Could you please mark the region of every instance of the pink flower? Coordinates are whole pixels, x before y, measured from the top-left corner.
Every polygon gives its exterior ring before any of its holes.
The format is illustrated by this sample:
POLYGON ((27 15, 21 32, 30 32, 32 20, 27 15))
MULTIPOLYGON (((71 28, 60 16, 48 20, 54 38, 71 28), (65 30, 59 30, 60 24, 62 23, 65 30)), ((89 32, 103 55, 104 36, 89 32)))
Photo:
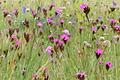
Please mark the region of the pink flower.
POLYGON ((62 9, 58 8, 57 7, 55 14, 56 15, 60 15, 62 13, 62 9))
POLYGON ((96 55, 97 59, 103 54, 103 50, 101 49, 97 49, 96 51, 96 55))
POLYGON ((52 43, 54 39, 54 34, 50 34, 48 37, 48 38, 52 43))
POLYGON ((60 22, 62 24, 64 24, 64 19, 61 19, 60 22))
POLYGON ((61 38, 64 42, 65 44, 70 38, 70 36, 66 34, 61 34, 60 36, 60 40, 61 38))
POLYGON ((15 40, 16 46, 20 46, 21 42, 20 40, 16 40, 16 42, 15 40))
POLYGON ((63 33, 69 35, 70 37, 70 33, 69 30, 66 29, 62 31, 63 33))
POLYGON ((5 18, 9 13, 7 9, 4 9, 3 12, 5 18))
POLYGON ((92 27, 92 31, 94 35, 97 31, 97 27, 92 27))
POLYGON ((118 21, 114 19, 110 19, 110 25, 112 26, 116 24, 117 22, 118 21))
POLYGON ((37 14, 35 10, 31 9, 31 13, 34 19, 37 15, 37 14))
POLYGON ((101 27, 103 31, 108 27, 106 25, 102 25, 101 27))
POLYGON ((39 21, 37 24, 38 27, 43 27, 43 23, 39 21))
POLYGON ((81 7, 79 8, 84 9, 88 7, 88 5, 84 3, 79 6, 81 7))
POLYGON ((108 71, 111 67, 112 69, 112 64, 109 60, 107 63, 106 61, 106 68, 108 71))
POLYGON ((79 72, 77 73, 76 74, 76 78, 80 80, 85 80, 86 75, 85 72, 79 72))
POLYGON ((47 23, 49 24, 53 24, 53 19, 51 18, 47 18, 47 23))
POLYGON ((13 40, 17 40, 17 36, 14 34, 12 34, 11 37, 13 40))
POLYGON ((53 7, 55 7, 55 5, 56 4, 52 3, 49 8, 49 10, 52 10, 53 7))
POLYGON ((45 51, 49 54, 51 55, 53 52, 53 47, 52 46, 48 46, 45 51))
POLYGON ((120 26, 116 25, 115 27, 114 25, 114 28, 116 31, 120 30, 120 26))
POLYGON ((32 75, 32 79, 35 80, 39 79, 39 77, 37 73, 33 73, 32 75))
POLYGON ((64 48, 64 42, 58 39, 54 39, 53 41, 56 45, 56 48, 61 50, 61 52, 64 48))
POLYGON ((102 64, 104 63, 100 61, 99 63, 98 61, 98 64, 102 64))
POLYGON ((18 14, 18 9, 14 9, 13 12, 13 13, 17 18, 18 14))
POLYGON ((80 9, 82 9, 85 14, 88 14, 90 11, 90 9, 87 4, 84 3, 80 5, 80 9))

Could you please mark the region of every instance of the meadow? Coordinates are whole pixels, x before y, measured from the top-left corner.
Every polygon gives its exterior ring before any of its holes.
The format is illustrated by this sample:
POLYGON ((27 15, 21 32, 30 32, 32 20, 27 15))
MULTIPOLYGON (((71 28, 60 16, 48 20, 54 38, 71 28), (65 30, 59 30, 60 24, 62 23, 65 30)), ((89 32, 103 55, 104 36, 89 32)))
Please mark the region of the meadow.
POLYGON ((120 58, 120 0, 0 0, 0 80, 120 80, 120 62, 119 64, 120 58))

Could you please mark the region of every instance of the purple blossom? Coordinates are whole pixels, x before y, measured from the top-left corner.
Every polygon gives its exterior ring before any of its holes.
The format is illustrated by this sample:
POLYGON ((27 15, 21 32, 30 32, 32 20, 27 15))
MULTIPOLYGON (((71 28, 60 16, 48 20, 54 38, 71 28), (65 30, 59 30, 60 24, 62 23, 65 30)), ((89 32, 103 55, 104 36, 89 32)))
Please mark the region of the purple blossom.
POLYGON ((92 31, 94 35, 97 31, 97 27, 92 27, 92 31))
POLYGON ((16 34, 12 34, 11 37, 12 40, 17 40, 17 38, 16 34))
POLYGON ((62 24, 64 24, 64 19, 61 19, 60 22, 62 24))
POLYGON ((43 27, 43 23, 39 21, 37 24, 38 27, 43 27))
POLYGON ((54 35, 56 34, 50 34, 48 37, 48 38, 52 43, 54 39, 54 35))
POLYGON ((79 72, 77 73, 76 74, 76 78, 79 80, 85 80, 86 75, 85 72, 79 72))
POLYGON ((112 69, 112 64, 109 60, 107 63, 106 61, 106 68, 108 71, 111 67, 112 69))
POLYGON ((110 19, 110 25, 112 26, 116 24, 117 22, 118 21, 114 19, 110 19))
POLYGON ((97 59, 103 54, 103 50, 101 49, 97 49, 96 51, 96 55, 97 59))
POLYGON ((49 10, 52 10, 53 7, 55 7, 55 5, 56 4, 52 3, 49 8, 49 10))
POLYGON ((64 47, 64 42, 58 39, 54 39, 53 41, 56 45, 55 44, 56 48, 56 49, 60 49, 62 51, 64 47))
POLYGON ((18 9, 14 9, 13 12, 13 13, 17 18, 18 14, 18 9))
POLYGON ((35 80, 39 79, 39 77, 37 73, 33 73, 32 75, 32 79, 35 80))
POLYGON ((49 54, 51 55, 53 52, 53 47, 52 46, 48 46, 45 51, 49 54))
POLYGON ((108 27, 106 25, 102 25, 101 27, 103 31, 108 27))
POLYGON ((22 13, 26 13, 26 7, 24 5, 22 8, 22 13))
POLYGON ((98 64, 102 64, 104 63, 100 61, 99 63, 98 61, 98 64))
POLYGON ((98 18, 99 22, 102 21, 102 16, 99 16, 98 18))
POLYGON ((55 12, 55 15, 60 15, 61 14, 63 10, 59 8, 57 8, 55 12))
POLYGON ((80 8, 84 10, 84 9, 88 7, 88 5, 84 3, 80 5, 80 8))
POLYGON ((113 6, 116 6, 117 4, 114 0, 112 3, 113 6))
POLYGON ((53 24, 53 19, 51 18, 47 18, 47 23, 49 24, 53 24))
POLYGON ((61 38, 64 42, 66 45, 66 43, 70 38, 70 36, 66 34, 61 34, 60 36, 60 40, 61 38))
POLYGON ((70 33, 69 30, 66 29, 62 31, 63 33, 69 35, 70 37, 70 33))
POLYGON ((9 13, 7 9, 4 9, 3 12, 5 18, 9 13))
POLYGON ((37 15, 37 14, 35 10, 31 9, 30 10, 33 17, 34 19, 37 15))
POLYGON ((120 30, 120 26, 116 25, 115 27, 114 25, 114 28, 116 31, 120 30))

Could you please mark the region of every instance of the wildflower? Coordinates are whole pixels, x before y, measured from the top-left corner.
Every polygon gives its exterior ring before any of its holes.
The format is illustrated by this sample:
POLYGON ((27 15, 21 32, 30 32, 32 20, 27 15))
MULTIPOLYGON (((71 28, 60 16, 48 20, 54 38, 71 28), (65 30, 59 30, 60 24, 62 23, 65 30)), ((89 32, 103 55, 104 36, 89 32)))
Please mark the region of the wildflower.
POLYGON ((52 34, 48 36, 48 38, 52 43, 54 39, 54 34, 52 34))
POLYGON ((21 41, 17 39, 15 42, 15 44, 18 48, 19 45, 20 47, 21 41))
POLYGON ((111 12, 115 11, 117 3, 116 5, 116 2, 113 1, 112 3, 112 7, 110 7, 111 11, 111 12))
POLYGON ((106 61, 106 68, 108 71, 111 67, 112 69, 112 64, 109 60, 107 63, 106 61))
POLYGON ((120 30, 120 26, 117 25, 113 27, 115 31, 119 31, 120 30))
POLYGON ((31 13, 34 19, 37 15, 37 14, 35 10, 31 9, 31 13))
POLYGON ((86 75, 85 72, 79 72, 77 73, 76 74, 76 78, 79 80, 85 80, 86 75))
POLYGON ((60 15, 62 13, 62 9, 58 8, 57 8, 55 12, 55 15, 60 15))
POLYGON ((35 80, 39 79, 39 77, 37 73, 33 73, 32 75, 32 79, 35 80))
POLYGON ((103 54, 103 50, 101 49, 97 49, 96 51, 96 55, 97 59, 103 54))
POLYGON ((102 25, 101 27, 103 31, 108 27, 106 25, 102 25))
POLYGON ((98 64, 102 64, 104 63, 100 61, 99 63, 98 61, 98 64))
POLYGON ((114 19, 110 19, 110 25, 113 27, 117 22, 118 21, 114 19))
POLYGON ((22 8, 22 13, 26 13, 26 7, 24 5, 22 8))
POLYGON ((51 18, 47 18, 47 23, 52 25, 53 23, 53 19, 51 18))
POLYGON ((103 21, 102 20, 102 16, 99 16, 98 19, 99 22, 103 21))
POLYGON ((80 7, 84 12, 86 15, 90 12, 90 9, 87 4, 84 3, 80 5, 80 7))
POLYGON ((54 39, 53 41, 56 45, 55 44, 55 48, 56 52, 58 48, 59 49, 62 51, 64 48, 64 42, 58 39, 54 39))
POLYGON ((61 34, 60 36, 60 40, 61 39, 64 41, 65 45, 70 38, 70 36, 66 34, 61 34))
POLYGON ((69 30, 66 29, 62 31, 63 33, 69 35, 70 37, 70 33, 69 30))
POLYGON ((97 27, 92 27, 92 31, 94 35, 97 31, 97 27))
POLYGON ((3 12, 5 18, 9 13, 7 9, 4 9, 3 12))
POLYGON ((48 46, 45 51, 50 55, 52 55, 53 51, 53 47, 52 46, 48 46))
POLYGON ((116 6, 117 4, 114 0, 112 3, 113 6, 116 6))
POLYGON ((18 39, 16 35, 17 34, 12 34, 11 37, 11 39, 16 41, 18 39))
POLYGON ((13 13, 17 18, 19 11, 18 13, 18 9, 14 9, 13 12, 13 13))
POLYGON ((55 7, 55 5, 56 4, 52 3, 49 8, 49 10, 52 10, 53 7, 55 7))
POLYGON ((79 8, 84 9, 88 7, 88 5, 84 3, 79 6, 81 7, 79 8))
POLYGON ((39 21, 37 24, 38 27, 43 27, 43 23, 39 21))
POLYGON ((65 24, 64 23, 64 19, 61 19, 60 22, 61 25, 65 24))

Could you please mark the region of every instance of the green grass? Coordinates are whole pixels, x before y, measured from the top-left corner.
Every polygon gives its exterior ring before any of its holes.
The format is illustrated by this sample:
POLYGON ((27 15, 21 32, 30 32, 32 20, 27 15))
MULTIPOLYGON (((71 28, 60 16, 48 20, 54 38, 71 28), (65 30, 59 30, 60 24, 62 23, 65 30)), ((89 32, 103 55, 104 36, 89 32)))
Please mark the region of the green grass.
MULTIPOLYGON (((2 6, 0 10, 0 80, 33 80, 32 75, 33 73, 37 73, 39 77, 39 79, 37 80, 44 80, 44 69, 47 68, 46 75, 49 75, 49 80, 77 80, 75 74, 80 71, 81 72, 85 72, 87 75, 85 79, 86 80, 120 80, 120 63, 119 65, 120 57, 120 42, 116 44, 111 43, 111 46, 106 48, 103 47, 104 52, 102 56, 98 59, 96 59, 95 51, 97 48, 96 44, 96 40, 92 42, 92 37, 93 35, 91 31, 92 24, 87 21, 85 16, 83 12, 79 7, 82 2, 84 1, 80 0, 33 0, 27 1, 29 0, 21 0, 21 4, 19 1, 15 0, 7 0, 7 2, 6 3, 2 3, 2 6), (66 8, 58 18, 56 18, 55 22, 59 21, 61 19, 59 18, 64 18, 65 22, 63 27, 59 26, 53 26, 47 25, 46 20, 43 14, 43 13, 38 14, 39 17, 40 15, 40 20, 45 23, 43 27, 45 32, 41 35, 39 34, 37 25, 36 24, 37 20, 36 20, 31 16, 30 12, 26 12, 25 14, 22 13, 21 8, 23 6, 27 6, 25 7, 36 9, 39 5, 44 7, 49 8, 49 4, 53 2, 56 4, 56 8, 65 6, 66 8), (56 53, 52 53, 54 54, 53 58, 44 51, 47 47, 48 45, 53 46, 56 44, 51 43, 48 38, 48 36, 51 33, 61 34, 63 29, 67 29, 70 31, 71 37, 67 44, 64 47, 64 51, 59 51, 56 53), (8 30, 10 28, 19 28, 19 32, 17 35, 22 42, 22 43, 19 48, 11 50, 11 45, 14 43, 10 41, 10 39, 5 35, 9 35, 8 30), (17 18, 16 19, 13 15, 13 20, 12 25, 9 25, 6 20, 7 19, 3 17, 2 9, 4 9, 5 8, 9 9, 7 10, 12 12, 13 8, 18 8, 19 14, 17 18), (24 32, 30 33, 32 35, 30 40, 27 44, 24 38, 24 32), (24 27, 26 26, 22 25, 22 22, 26 17, 29 21, 30 28, 26 28, 24 27), (110 70, 106 71, 105 64, 108 61, 112 62, 113 66, 110 70), (93 46, 90 48, 84 47, 83 41, 91 42, 89 43, 93 46), (83 32, 80 35, 79 31, 79 27, 80 27, 83 26, 84 28, 83 32), (24 68, 26 69, 25 75, 21 75, 24 68), (104 64, 99 64, 97 63, 101 60, 104 64), (70 21, 74 22, 74 24, 69 24, 69 20, 70 21), (34 28, 35 30, 35 34, 31 33, 34 28), (20 60, 19 56, 21 56, 20 60), (70 4, 67 3, 70 2, 70 4), (82 24, 79 23, 82 22, 82 24)), ((103 17, 103 24, 107 25, 108 29, 107 28, 104 32, 100 29, 95 35, 95 36, 98 40, 102 35, 106 40, 112 40, 113 35, 114 36, 118 34, 113 32, 107 19, 107 17, 113 18, 114 19, 118 19, 120 11, 118 10, 115 11, 109 14, 110 13, 104 13, 110 9, 104 6, 106 5, 111 6, 112 0, 83 0, 89 5, 91 10, 90 11, 89 15, 88 15, 91 20, 94 20, 101 16, 103 17), (103 34, 107 33, 109 35, 103 36, 103 35, 103 34), (95 13, 96 10, 96 15, 95 13)), ((52 10, 48 15, 48 16, 53 15, 55 10, 52 10)), ((119 0, 116 0, 119 9, 119 0)), ((101 27, 101 24, 96 25, 101 27)))

